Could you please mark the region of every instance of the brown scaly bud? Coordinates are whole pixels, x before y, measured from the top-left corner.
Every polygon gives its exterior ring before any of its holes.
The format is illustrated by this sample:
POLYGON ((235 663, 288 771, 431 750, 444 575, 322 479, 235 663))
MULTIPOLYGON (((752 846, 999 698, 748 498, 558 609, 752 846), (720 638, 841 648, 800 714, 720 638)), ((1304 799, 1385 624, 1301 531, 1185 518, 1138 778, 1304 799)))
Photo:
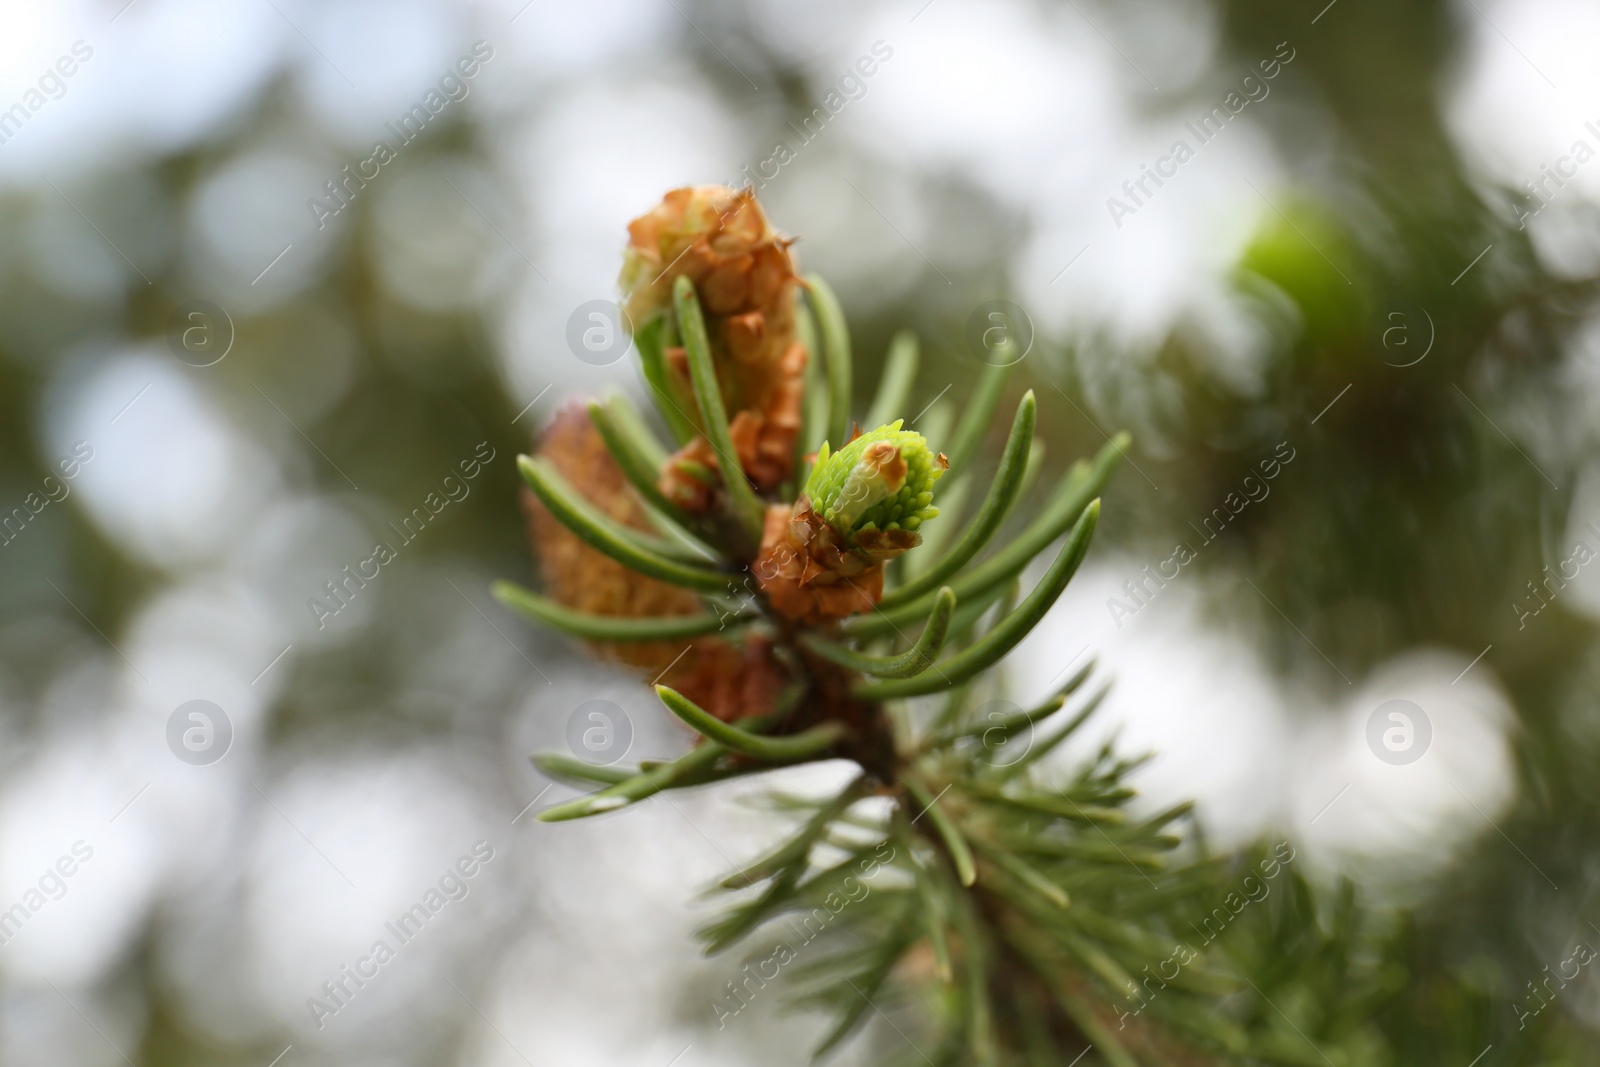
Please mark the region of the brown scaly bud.
POLYGON ((934 485, 949 465, 943 454, 933 454, 920 434, 901 430, 900 420, 855 438, 835 454, 824 443, 801 496, 792 509, 774 504, 766 513, 761 550, 753 570, 771 605, 782 614, 811 624, 871 611, 882 597, 883 564, 921 543, 920 525, 939 513, 932 505, 934 485))
MULTIPOLYGON (((760 492, 776 489, 791 473, 801 414, 807 353, 795 334, 795 287, 798 280, 789 240, 772 228, 751 190, 698 185, 672 190, 648 213, 632 221, 620 283, 631 320, 640 324, 653 314, 670 313, 672 284, 679 275, 691 278, 701 301, 719 384, 730 420, 730 434, 742 468, 760 492)), ((704 512, 720 480, 715 459, 703 439, 696 439, 667 461, 661 476, 661 490, 689 511, 704 512)), ((680 347, 665 352, 667 368, 689 417, 698 425, 701 413, 693 409, 686 358, 680 347)))
POLYGON ((812 625, 873 610, 882 595, 882 564, 855 550, 811 508, 810 502, 802 497, 793 507, 777 503, 767 508, 760 552, 752 570, 773 609, 786 616, 812 625))
MULTIPOLYGON (((687 589, 641 575, 587 545, 549 512, 526 488, 522 497, 529 516, 533 545, 547 595, 568 607, 589 614, 612 616, 673 616, 698 612, 698 599, 687 589)), ((646 515, 580 402, 565 404, 542 431, 535 452, 547 461, 594 506, 616 522, 640 530, 649 529, 646 515)), ((593 646, 598 655, 643 668, 663 668, 683 647, 652 643, 606 643, 593 646)))
MULTIPOLYGON (((595 655, 634 667, 685 694, 706 710, 724 719, 763 714, 773 707, 784 678, 766 643, 749 639, 739 644, 711 635, 686 642, 606 642, 589 645, 595 655)), ((524 488, 523 502, 546 594, 570 609, 593 615, 639 617, 689 615, 703 610, 695 593, 640 574, 585 544, 524 488)), ((594 506, 616 522, 640 530, 650 530, 646 514, 580 402, 566 404, 543 430, 535 450, 594 506)))

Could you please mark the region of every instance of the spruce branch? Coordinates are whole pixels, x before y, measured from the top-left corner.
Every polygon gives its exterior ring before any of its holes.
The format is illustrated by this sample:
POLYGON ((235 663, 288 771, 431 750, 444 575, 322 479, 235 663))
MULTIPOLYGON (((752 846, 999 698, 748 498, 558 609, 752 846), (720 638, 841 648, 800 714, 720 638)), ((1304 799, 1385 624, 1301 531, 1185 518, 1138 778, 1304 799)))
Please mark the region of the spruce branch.
POLYGON ((1298 1045, 1263 1008, 1272 991, 1300 996, 1314 970, 1321 918, 1295 871, 1274 903, 1236 921, 1242 929, 1226 950, 1192 934, 1239 868, 1185 833, 1187 805, 1139 816, 1127 777, 1140 764, 1105 745, 1061 776, 1044 769, 1104 700, 1090 661, 1035 707, 986 717, 976 707, 996 668, 1060 598, 1090 549, 1106 485, 1130 443, 1124 434, 1067 471, 1036 510, 1021 505, 1043 465, 1035 394, 1019 399, 991 483, 967 522, 958 498, 976 495, 972 470, 1013 372, 1010 360, 984 368, 953 432, 949 404, 935 402, 917 432, 902 428, 921 354, 914 334, 895 335, 864 431, 852 429, 850 334, 836 296, 819 276, 802 276, 749 190, 677 189, 632 227, 623 276, 646 386, 680 447, 670 455, 622 398, 590 403, 573 422, 558 421, 519 467, 531 493, 538 555, 579 578, 545 595, 502 582, 494 591, 509 607, 651 673, 662 704, 698 735, 685 755, 628 769, 596 768, 557 753, 534 757, 547 775, 601 787, 539 813, 546 822, 606 814, 655 795, 823 759, 853 760, 859 773, 829 797, 773 797, 773 805, 801 817, 795 831, 715 887, 739 899, 700 933, 707 952, 724 952, 784 917, 822 943, 795 966, 796 999, 835 1014, 816 1054, 836 1049, 888 1003, 921 1007, 907 1016, 938 1064, 1092 1063, 1120 1066, 1241 1062, 1354 1064, 1361 1030, 1340 997, 1315 1018, 1300 1010, 1298 1045), (1294 926, 1305 949, 1268 977, 1254 934, 1264 922, 1294 926), (1038 583, 1022 589, 1024 569, 1057 546, 1038 583), (945 704, 929 717, 908 701, 937 694, 945 704))

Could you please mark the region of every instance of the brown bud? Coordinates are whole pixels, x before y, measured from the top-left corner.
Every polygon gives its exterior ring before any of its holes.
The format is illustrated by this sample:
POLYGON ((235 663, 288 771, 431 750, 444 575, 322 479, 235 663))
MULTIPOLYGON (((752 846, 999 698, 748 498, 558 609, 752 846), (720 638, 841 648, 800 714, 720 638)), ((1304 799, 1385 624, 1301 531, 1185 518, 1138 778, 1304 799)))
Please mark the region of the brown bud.
MULTIPOLYGON (((766 642, 745 640, 739 644, 713 635, 682 642, 604 642, 589 645, 595 655, 640 669, 651 680, 672 686, 716 716, 729 720, 768 712, 786 678, 766 642)), ((640 617, 687 615, 704 610, 695 594, 683 588, 641 575, 584 543, 525 489, 523 501, 546 595, 568 607, 587 614, 640 617)), ((563 406, 540 436, 536 450, 592 505, 618 523, 642 530, 650 529, 646 513, 579 402, 563 406)))
MULTIPOLYGON (((670 191, 654 209, 629 224, 630 239, 621 278, 628 313, 635 323, 670 307, 672 284, 680 274, 694 281, 707 321, 708 338, 741 465, 760 491, 772 491, 790 475, 800 421, 807 353, 795 335, 795 289, 798 279, 788 240, 772 228, 751 190, 699 185, 670 191)), ((680 349, 666 352, 669 373, 677 378, 681 395, 689 395, 687 368, 680 349)), ((668 465, 662 476, 664 492, 680 480, 668 465)), ((685 413, 698 423, 699 411, 685 413)))
POLYGON ((761 550, 752 570, 773 609, 790 618, 814 624, 871 611, 882 597, 883 577, 882 562, 845 544, 843 538, 812 509, 803 497, 794 507, 778 504, 767 509, 761 550))

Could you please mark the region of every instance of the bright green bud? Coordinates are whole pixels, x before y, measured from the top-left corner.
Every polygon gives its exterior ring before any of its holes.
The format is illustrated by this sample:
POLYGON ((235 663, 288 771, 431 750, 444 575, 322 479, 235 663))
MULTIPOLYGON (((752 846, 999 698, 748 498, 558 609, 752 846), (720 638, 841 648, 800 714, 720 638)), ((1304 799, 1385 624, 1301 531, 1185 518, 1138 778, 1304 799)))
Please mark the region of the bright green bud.
POLYGON ((902 419, 864 434, 832 454, 824 442, 804 489, 813 510, 842 535, 876 530, 913 532, 939 512, 932 504, 935 484, 949 465, 943 454, 933 453, 920 433, 901 430, 902 419))

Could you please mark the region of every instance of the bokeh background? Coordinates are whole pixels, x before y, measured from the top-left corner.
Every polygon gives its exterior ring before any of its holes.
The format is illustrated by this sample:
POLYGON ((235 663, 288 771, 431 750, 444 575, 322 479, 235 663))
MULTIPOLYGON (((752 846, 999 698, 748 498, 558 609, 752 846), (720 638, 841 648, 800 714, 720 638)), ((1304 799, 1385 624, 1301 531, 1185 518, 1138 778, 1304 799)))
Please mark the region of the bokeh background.
MULTIPOLYGON (((588 823, 544 826, 531 813, 566 794, 527 763, 535 748, 565 746, 574 709, 599 698, 625 710, 635 757, 686 745, 637 683, 504 612, 487 594, 492 578, 530 579, 513 458, 565 397, 638 385, 630 360, 587 362, 567 339, 579 306, 612 297, 626 223, 674 185, 755 180, 774 220, 841 294, 855 332, 862 395, 895 328, 915 328, 927 351, 917 404, 962 398, 983 365, 968 340, 995 300, 1011 301, 1032 341, 1013 386, 1036 388, 1054 468, 1127 428, 1136 436, 1085 571, 1010 669, 1017 700, 1090 654, 1114 686, 1093 737, 1156 754, 1137 779, 1152 805, 1193 796, 1215 846, 1288 835, 1319 879, 1350 872, 1406 933, 1412 985, 1471 991, 1507 1034, 1483 1063, 1520 1063, 1511 1002, 1583 937, 1600 874, 1600 711, 1595 701, 1600 555, 1600 160, 1600 10, 1565 0, 1136 0, 811 0, 478 0, 41 0, 0 3, 0 259, 0 910, 24 905, 0 947, 0 1063, 81 1065, 800 1064, 819 1021, 779 1013, 780 990, 720 1029, 710 1006, 739 961, 698 959, 689 932, 709 914, 697 892, 771 832, 761 811, 697 794, 588 823), (308 1005, 430 890, 456 896, 334 1013, 308 1005), (1383 758, 1368 736, 1375 711, 1398 699, 1427 720, 1409 763, 1383 758), (326 593, 381 540, 397 553, 341 604, 326 593), (169 724, 196 699, 213 709, 198 759, 169 724), (378 172, 339 203, 327 191, 349 167, 378 172), (417 105, 430 121, 405 145, 390 131, 417 105), (1161 585, 1146 578, 1182 545, 1193 555, 1161 585), (404 538, 394 528, 421 506, 430 521, 404 538)), ((1568 1026, 1600 1025, 1600 991, 1591 972, 1558 1002, 1568 1026)), ((880 1020, 842 1058, 868 1064, 904 1038, 880 1020)))

